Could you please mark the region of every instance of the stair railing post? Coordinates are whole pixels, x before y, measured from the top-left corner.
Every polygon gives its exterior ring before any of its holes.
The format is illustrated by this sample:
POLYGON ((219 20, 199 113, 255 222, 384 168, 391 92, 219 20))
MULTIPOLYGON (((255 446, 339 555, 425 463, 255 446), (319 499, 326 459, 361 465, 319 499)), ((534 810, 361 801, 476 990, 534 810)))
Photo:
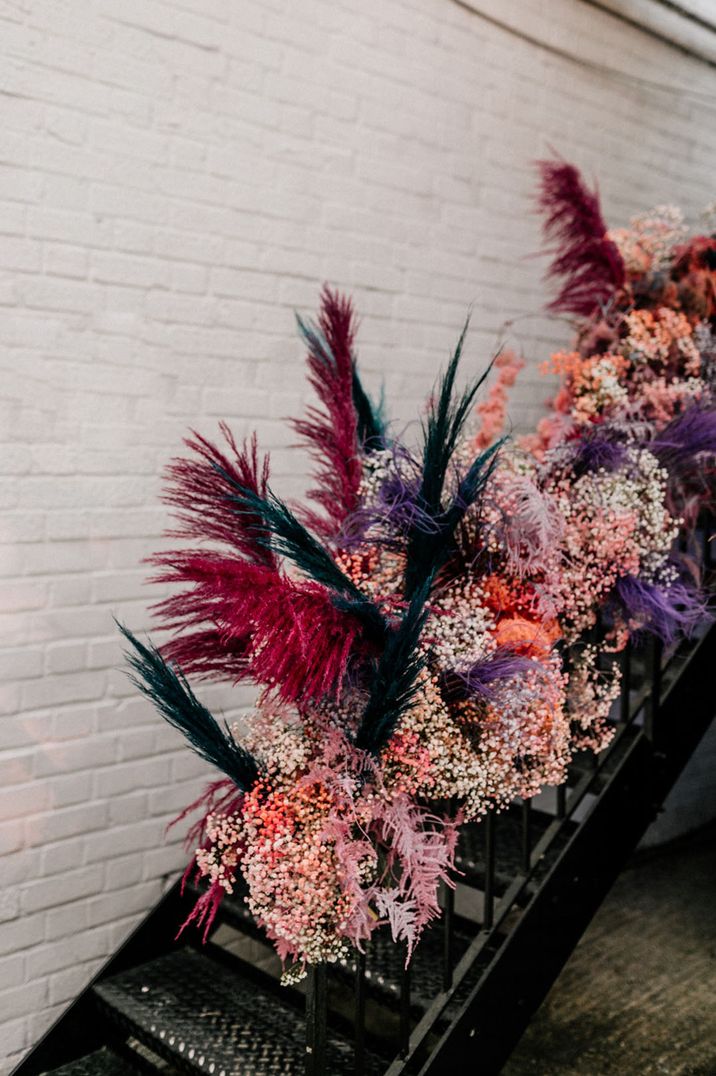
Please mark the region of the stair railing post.
POLYGON ((443 989, 447 991, 452 987, 453 977, 453 961, 454 957, 453 948, 454 914, 455 889, 444 881, 443 886, 443 989))
POLYGON ((404 952, 406 958, 401 968, 400 994, 399 1053, 402 1058, 407 1057, 410 1046, 411 1016, 411 968, 408 959, 408 945, 406 941, 404 952))
POLYGON ((621 663, 621 676, 620 697, 619 718, 620 722, 626 724, 629 720, 630 716, 631 696, 631 687, 632 645, 631 640, 628 640, 622 652, 621 663))
POLYGON ((326 980, 326 964, 309 966, 306 999, 306 1038, 305 1071, 306 1076, 329 1076, 326 1066, 327 987, 326 980))
POLYGON ((484 819, 484 827, 485 847, 484 851, 485 861, 485 881, 484 890, 483 929, 488 930, 492 929, 494 918, 495 872, 495 832, 496 816, 494 810, 490 809, 484 819))
POLYGON ((654 636, 649 639, 647 654, 647 677, 650 688, 645 707, 644 731, 656 749, 658 745, 658 738, 659 734, 658 721, 661 698, 662 680, 662 665, 663 643, 654 636))
POLYGON ((356 960, 354 994, 354 1076, 363 1076, 365 1069, 365 1019, 366 997, 366 966, 367 962, 366 951, 356 953, 356 960))

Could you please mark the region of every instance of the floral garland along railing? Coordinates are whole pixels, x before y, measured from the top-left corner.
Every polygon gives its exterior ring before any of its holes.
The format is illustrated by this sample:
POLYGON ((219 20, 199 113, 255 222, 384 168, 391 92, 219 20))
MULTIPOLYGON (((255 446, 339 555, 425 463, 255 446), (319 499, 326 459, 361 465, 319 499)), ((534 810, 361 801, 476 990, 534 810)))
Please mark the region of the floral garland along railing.
POLYGON ((337 961, 386 926, 410 955, 425 926, 439 914, 439 883, 450 885, 458 826, 561 782, 575 750, 601 750, 611 738, 610 709, 619 691, 617 666, 608 674, 598 667, 598 649, 621 650, 635 632, 650 631, 666 642, 693 630, 706 614, 693 563, 674 549, 677 532, 711 502, 716 441, 714 318, 716 314, 716 241, 706 235, 686 240, 677 211, 662 208, 619 231, 607 231, 597 198, 568 164, 547 161, 542 167, 541 201, 548 235, 557 245, 551 272, 563 282, 551 309, 580 318, 574 350, 552 356, 549 368, 561 375, 561 388, 536 434, 512 445, 502 437, 507 393, 523 363, 505 351, 494 360, 492 388, 475 404, 484 377, 456 391, 465 330, 427 408, 417 451, 395 437, 361 383, 354 352, 354 317, 350 300, 324 288, 318 323, 297 322, 307 347, 309 376, 319 404, 293 425, 317 464, 313 506, 288 507, 271 489, 268 458, 260 458, 255 439, 239 447, 224 425, 222 447, 195 433, 186 443, 191 454, 169 465, 167 500, 176 513, 178 549, 155 556, 156 579, 173 587, 154 612, 173 636, 158 650, 125 632, 136 684, 222 775, 186 813, 200 812, 188 838, 197 850, 186 873, 202 876, 206 887, 190 918, 208 931, 222 896, 244 879, 248 905, 284 960, 285 981, 296 981, 309 965, 337 961), (196 697, 186 677, 256 682, 257 706, 241 726, 223 727, 196 697))

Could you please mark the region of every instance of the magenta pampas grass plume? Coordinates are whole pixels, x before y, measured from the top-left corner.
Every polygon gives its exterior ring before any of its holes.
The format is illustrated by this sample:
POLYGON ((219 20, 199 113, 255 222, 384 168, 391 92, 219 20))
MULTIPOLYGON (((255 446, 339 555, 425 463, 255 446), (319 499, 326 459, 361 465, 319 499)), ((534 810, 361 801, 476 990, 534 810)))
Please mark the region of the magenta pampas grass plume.
POLYGON ((225 543, 252 562, 271 566, 276 562, 259 515, 237 512, 236 487, 245 488, 262 497, 266 497, 269 472, 269 457, 259 460, 255 435, 239 449, 228 426, 222 422, 220 428, 227 446, 228 455, 198 433, 184 441, 195 457, 173 459, 165 472, 169 480, 164 500, 177 510, 178 528, 171 532, 172 537, 184 538, 225 543))
POLYGON ((538 161, 541 177, 541 187, 538 199, 539 208, 545 216, 544 231, 548 240, 556 243, 554 258, 548 270, 548 276, 564 278, 561 289, 549 306, 551 311, 589 316, 625 283, 625 266, 616 245, 607 237, 607 226, 602 216, 598 193, 589 190, 576 166, 557 160, 538 161))
POLYGON ((318 701, 328 694, 339 696, 350 658, 368 652, 363 625, 355 616, 337 608, 328 589, 314 582, 294 580, 270 566, 254 564, 211 551, 186 552, 172 551, 153 558, 161 570, 156 580, 189 586, 154 607, 166 627, 179 634, 161 648, 164 658, 180 665, 187 673, 213 679, 226 677, 236 681, 249 677, 275 691, 286 702, 318 701))

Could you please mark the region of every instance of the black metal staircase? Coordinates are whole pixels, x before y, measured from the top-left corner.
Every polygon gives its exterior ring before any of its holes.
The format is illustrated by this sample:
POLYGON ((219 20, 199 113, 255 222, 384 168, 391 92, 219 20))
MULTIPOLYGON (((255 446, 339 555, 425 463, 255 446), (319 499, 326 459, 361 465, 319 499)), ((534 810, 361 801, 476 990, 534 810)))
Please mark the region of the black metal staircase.
POLYGON ((345 964, 314 969, 301 987, 280 987, 278 962, 239 894, 223 902, 211 941, 204 947, 189 930, 178 943, 173 938, 197 895, 175 885, 73 1005, 15 1071, 14 1076, 35 1076, 51 1070, 63 1076, 127 1076, 131 1073, 183 1072, 196 1076, 263 1076, 267 1074, 419 1076, 470 1071, 497 1074, 705 731, 716 708, 710 688, 716 648, 716 626, 667 653, 651 640, 623 655, 625 673, 614 741, 598 758, 576 758, 565 787, 464 828, 457 861, 462 873, 455 891, 445 890, 443 918, 422 939, 409 969, 404 968, 405 951, 383 935, 345 964))

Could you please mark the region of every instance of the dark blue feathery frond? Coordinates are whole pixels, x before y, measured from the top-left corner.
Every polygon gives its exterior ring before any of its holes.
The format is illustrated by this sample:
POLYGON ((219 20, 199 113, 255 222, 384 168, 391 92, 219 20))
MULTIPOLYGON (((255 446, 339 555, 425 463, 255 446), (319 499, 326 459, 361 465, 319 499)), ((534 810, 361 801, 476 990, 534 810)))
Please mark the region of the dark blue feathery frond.
POLYGON ((302 572, 312 580, 326 587, 333 592, 333 602, 336 607, 352 614, 361 620, 372 637, 381 639, 385 632, 385 618, 373 601, 358 588, 336 563, 330 553, 303 525, 285 503, 268 490, 264 497, 255 491, 234 483, 234 498, 237 514, 246 516, 249 520, 257 518, 261 521, 258 540, 267 542, 273 552, 288 559, 302 572))
POLYGON ((412 527, 408 535, 405 592, 409 598, 428 575, 434 574, 450 551, 454 532, 470 505, 475 503, 489 476, 502 440, 477 458, 458 484, 456 496, 448 507, 443 506, 446 478, 462 432, 478 391, 491 369, 491 364, 484 373, 474 380, 456 398, 455 381, 469 324, 469 318, 465 324, 452 357, 443 375, 423 426, 423 443, 418 501, 421 521, 427 515, 435 524, 433 529, 425 528, 424 523, 412 527))
POLYGON ((425 663, 419 650, 420 637, 428 614, 427 601, 433 581, 430 576, 414 594, 398 626, 389 633, 372 682, 370 696, 363 712, 355 740, 356 746, 377 756, 389 740, 400 719, 414 700, 418 684, 417 678, 425 663))
POLYGON ((354 357, 352 371, 352 396, 357 418, 357 432, 361 446, 365 452, 375 451, 386 447, 388 443, 387 429, 384 413, 384 400, 382 395, 377 404, 373 402, 363 386, 358 370, 356 361, 354 357))
POLYGON ((130 677, 135 686, 150 700, 161 715, 185 736, 193 750, 202 758, 225 773, 240 790, 249 791, 259 777, 258 765, 252 755, 237 743, 228 727, 222 728, 206 707, 197 699, 180 670, 167 663, 156 648, 142 644, 128 629, 118 623, 118 627, 133 649, 126 657, 135 674, 130 677))

